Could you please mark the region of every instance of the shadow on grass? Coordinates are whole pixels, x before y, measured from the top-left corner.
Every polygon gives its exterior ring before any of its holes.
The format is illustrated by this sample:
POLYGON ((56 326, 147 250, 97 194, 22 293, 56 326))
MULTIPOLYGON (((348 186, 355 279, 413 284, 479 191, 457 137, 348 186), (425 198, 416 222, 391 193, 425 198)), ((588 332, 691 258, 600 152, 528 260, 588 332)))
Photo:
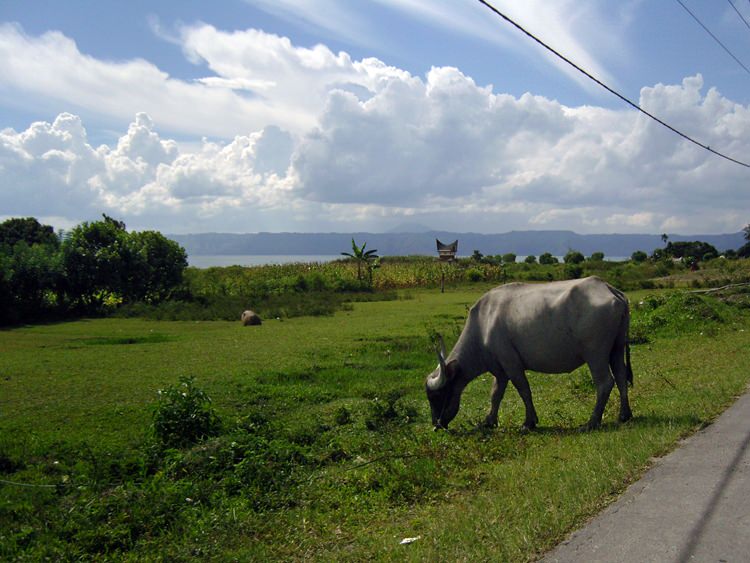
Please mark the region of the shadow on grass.
POLYGON ((516 434, 520 436, 529 435, 551 435, 558 436, 579 435, 589 433, 604 433, 617 432, 634 428, 651 428, 665 426, 672 426, 700 430, 711 423, 695 414, 688 413, 683 415, 672 416, 653 414, 635 416, 627 422, 609 421, 603 422, 600 427, 594 430, 587 430, 583 428, 585 421, 572 426, 562 425, 539 425, 533 430, 528 430, 521 426, 508 426, 488 427, 482 422, 464 423, 450 429, 450 433, 459 436, 490 436, 494 434, 516 434))

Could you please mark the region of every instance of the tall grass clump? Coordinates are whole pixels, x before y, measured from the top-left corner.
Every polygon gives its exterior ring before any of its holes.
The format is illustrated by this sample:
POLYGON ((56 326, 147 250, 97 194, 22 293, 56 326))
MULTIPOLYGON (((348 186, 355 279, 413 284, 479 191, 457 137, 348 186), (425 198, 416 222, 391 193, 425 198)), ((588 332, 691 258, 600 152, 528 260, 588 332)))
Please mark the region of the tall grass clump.
POLYGON ((195 384, 194 377, 181 377, 179 385, 166 387, 158 392, 159 400, 153 411, 153 432, 155 437, 160 445, 167 448, 178 448, 187 446, 220 433, 222 426, 221 421, 211 404, 211 400, 207 394, 195 384))
POLYGON ((634 304, 631 322, 631 341, 635 343, 648 341, 655 336, 675 336, 683 334, 696 333, 708 335, 714 335, 720 326, 737 318, 737 311, 731 306, 714 297, 683 291, 672 291, 674 292, 647 295, 634 304))

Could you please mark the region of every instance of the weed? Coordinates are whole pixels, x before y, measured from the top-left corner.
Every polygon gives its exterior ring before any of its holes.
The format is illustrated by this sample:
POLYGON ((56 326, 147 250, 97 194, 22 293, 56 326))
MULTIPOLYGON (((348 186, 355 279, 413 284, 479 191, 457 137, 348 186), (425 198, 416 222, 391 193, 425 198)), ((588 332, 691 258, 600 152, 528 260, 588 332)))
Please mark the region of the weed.
POLYGON ((194 443, 204 438, 217 435, 221 428, 221 421, 211 405, 211 400, 205 392, 196 386, 194 378, 190 377, 181 377, 179 386, 171 386, 159 391, 159 400, 153 412, 153 434, 163 447, 183 447, 194 443))
POLYGON ((352 422, 352 416, 350 410, 343 406, 339 406, 334 413, 333 419, 336 424, 341 426, 349 424, 352 422))
POLYGON ((367 412, 365 419, 365 427, 369 430, 374 431, 387 429, 390 425, 397 424, 406 424, 414 422, 418 415, 417 409, 411 404, 403 400, 403 392, 397 390, 389 392, 384 398, 376 397, 372 399, 368 405, 367 412))

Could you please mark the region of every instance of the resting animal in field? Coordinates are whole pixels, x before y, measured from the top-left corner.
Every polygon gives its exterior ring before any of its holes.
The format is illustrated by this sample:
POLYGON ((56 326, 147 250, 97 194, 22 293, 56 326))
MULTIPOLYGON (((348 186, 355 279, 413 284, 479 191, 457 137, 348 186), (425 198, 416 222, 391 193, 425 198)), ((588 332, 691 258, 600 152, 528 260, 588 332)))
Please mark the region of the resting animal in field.
POLYGON ((470 311, 461 335, 451 353, 446 358, 444 345, 440 336, 439 365, 426 379, 426 389, 435 429, 446 428, 458 412, 462 393, 467 384, 483 373, 490 372, 495 378, 491 394, 491 407, 484 423, 496 427, 499 407, 509 381, 514 385, 525 405, 525 429, 534 429, 538 420, 525 370, 532 370, 545 373, 564 373, 572 371, 584 363, 588 364, 596 390, 596 403, 585 429, 598 428, 614 383, 618 387, 620 398, 619 420, 624 422, 632 417, 628 399, 628 385, 633 379, 628 341, 629 321, 629 306, 624 294, 595 276, 583 279, 537 284, 512 283, 492 289, 477 301, 470 311))

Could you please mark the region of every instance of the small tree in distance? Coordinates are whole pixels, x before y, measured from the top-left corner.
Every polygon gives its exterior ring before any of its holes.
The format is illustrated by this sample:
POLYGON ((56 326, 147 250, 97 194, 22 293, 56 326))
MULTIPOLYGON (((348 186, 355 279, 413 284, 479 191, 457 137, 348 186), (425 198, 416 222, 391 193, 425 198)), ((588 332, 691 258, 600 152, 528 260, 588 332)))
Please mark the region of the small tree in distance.
POLYGON ((341 254, 356 260, 358 271, 358 281, 362 282, 362 266, 365 265, 368 270, 370 278, 370 283, 372 280, 372 271, 373 267, 376 267, 378 258, 376 249, 365 251, 366 245, 366 241, 360 248, 352 237, 352 252, 342 252, 341 254))
POLYGON ((585 258, 581 252, 575 250, 571 250, 564 256, 564 262, 567 264, 579 264, 585 261, 585 258))
POLYGON ((539 263, 543 265, 549 265, 556 264, 560 261, 554 256, 552 256, 550 252, 545 252, 539 256, 539 263))

